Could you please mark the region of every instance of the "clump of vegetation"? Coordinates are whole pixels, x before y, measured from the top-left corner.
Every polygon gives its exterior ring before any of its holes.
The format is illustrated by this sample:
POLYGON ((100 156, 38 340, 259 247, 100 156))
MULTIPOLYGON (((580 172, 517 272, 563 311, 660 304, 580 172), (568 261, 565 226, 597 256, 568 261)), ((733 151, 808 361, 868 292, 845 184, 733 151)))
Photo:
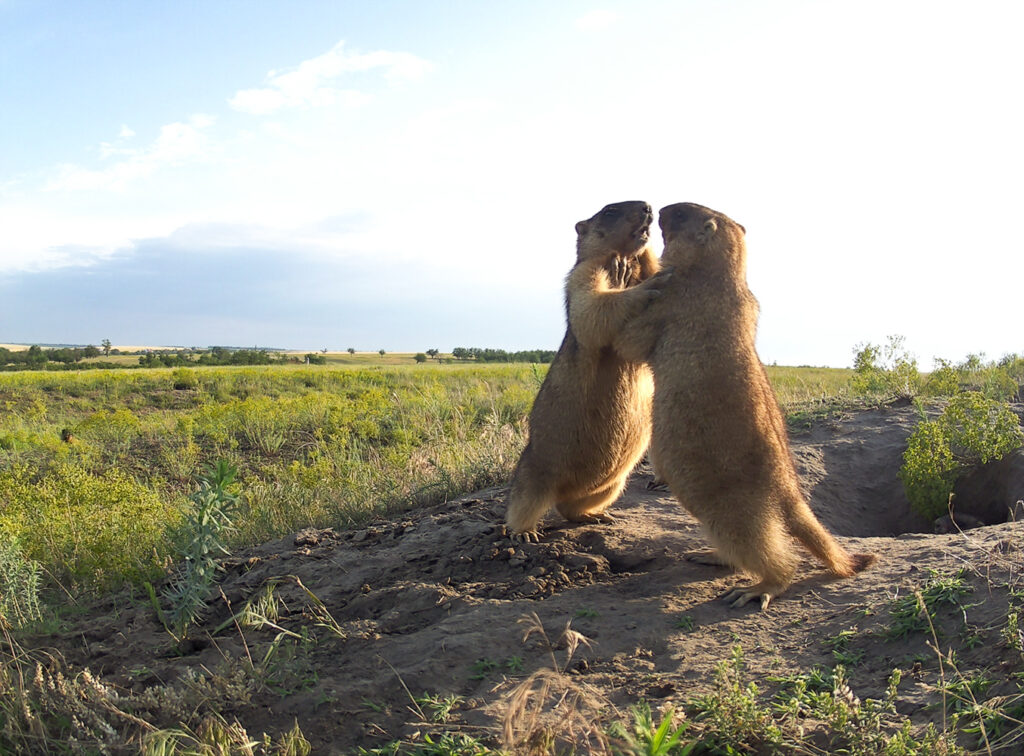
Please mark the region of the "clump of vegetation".
POLYGON ((905 399, 915 397, 920 391, 922 382, 916 359, 905 348, 903 336, 890 335, 886 345, 882 346, 867 343, 856 346, 854 365, 854 375, 851 381, 851 388, 858 394, 880 396, 890 399, 905 399))
POLYGON ((237 720, 229 720, 212 708, 246 683, 233 677, 221 677, 186 674, 180 686, 158 685, 137 693, 108 683, 85 667, 75 672, 60 657, 24 648, 5 631, 0 637, 0 754, 86 754, 141 753, 147 756, 168 756, 172 754, 234 754, 254 756, 307 756, 312 749, 297 724, 276 738, 265 734, 253 738, 237 720), (152 722, 178 721, 175 727, 161 728, 152 722))
POLYGON ((21 553, 17 541, 0 540, 0 626, 7 625, 19 627, 41 618, 39 594, 41 570, 37 562, 24 558, 21 553))
POLYGON ((170 582, 164 592, 164 597, 170 606, 163 619, 168 628, 177 638, 183 637, 188 626, 199 618, 208 600, 218 567, 216 556, 229 554, 225 544, 225 535, 232 530, 232 517, 239 504, 238 494, 233 490, 237 469, 225 461, 220 461, 200 478, 198 490, 190 497, 192 505, 180 527, 178 550, 183 560, 179 574, 170 582))
POLYGON ((997 361, 985 361, 983 354, 970 354, 963 362, 955 363, 939 358, 935 359, 936 365, 924 386, 924 393, 934 396, 950 396, 963 391, 977 391, 991 399, 1005 401, 1020 401, 1024 382, 1024 357, 1014 354, 1007 355, 997 361))
POLYGON ((631 727, 622 722, 614 722, 609 728, 609 733, 614 743, 613 752, 641 756, 688 756, 696 751, 697 743, 683 744, 682 739, 689 728, 689 723, 684 721, 677 728, 674 724, 675 709, 669 705, 662 713, 661 722, 656 724, 654 715, 647 701, 642 700, 630 707, 631 727))
POLYGON ((960 606, 960 599, 972 593, 973 589, 966 579, 966 569, 952 574, 942 574, 931 572, 927 581, 919 590, 894 599, 890 603, 890 611, 891 621, 884 634, 890 639, 899 639, 915 633, 925 632, 934 626, 938 610, 944 606, 960 606))
POLYGON ((157 494, 120 469, 94 473, 69 460, 61 460, 48 469, 38 470, 24 463, 18 463, 5 470, 0 467, 0 502, 6 503, 0 512, 0 539, 12 539, 18 542, 25 557, 40 563, 56 579, 70 588, 93 590, 112 588, 126 581, 139 582, 156 577, 161 571, 161 562, 156 553, 166 551, 166 528, 178 519, 174 511, 165 506, 157 494))
POLYGON ((180 367, 173 370, 171 374, 172 385, 175 390, 192 390, 199 388, 199 381, 195 370, 184 367, 180 367))
POLYGON ((910 721, 897 713, 896 706, 901 675, 897 668, 889 678, 884 699, 860 699, 851 689, 844 666, 837 664, 829 674, 815 672, 788 677, 784 690, 772 697, 762 695, 755 683, 746 680, 742 649, 736 646, 730 659, 719 664, 715 677, 715 691, 692 700, 687 706, 695 724, 689 732, 697 738, 694 742, 695 753, 771 753, 776 754, 846 753, 867 756, 886 753, 912 755, 963 753, 951 733, 939 732, 930 726, 920 735, 913 735, 910 721))
POLYGON ((1007 404, 986 397, 981 392, 969 391, 954 396, 938 418, 921 422, 910 437, 899 474, 912 507, 924 517, 934 520, 946 513, 955 480, 967 469, 1002 457, 1024 444, 1019 418, 1007 404))

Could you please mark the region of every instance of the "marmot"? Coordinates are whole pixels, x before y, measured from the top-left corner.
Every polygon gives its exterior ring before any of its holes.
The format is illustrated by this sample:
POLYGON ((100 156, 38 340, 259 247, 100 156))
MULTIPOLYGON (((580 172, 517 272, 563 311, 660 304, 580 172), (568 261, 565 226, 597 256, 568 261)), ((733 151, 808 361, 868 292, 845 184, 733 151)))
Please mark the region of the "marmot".
MULTIPOLYGON (((513 475, 505 518, 514 538, 536 539, 539 520, 553 506, 569 521, 609 521, 603 513, 620 495, 628 476, 648 446, 650 438, 653 384, 649 368, 644 364, 624 360, 606 344, 594 345, 591 339, 592 326, 582 317, 577 317, 570 324, 529 414, 529 439, 513 475)), ((609 204, 591 218, 577 223, 577 259, 566 283, 566 316, 575 309, 572 300, 573 281, 583 272, 600 267, 617 288, 632 286, 658 272, 658 260, 647 245, 653 214, 647 202, 633 201, 609 204)))
POLYGON ((875 554, 849 554, 819 523, 801 493, 781 411, 754 346, 758 306, 746 283, 745 228, 722 214, 696 204, 678 203, 661 209, 659 220, 666 246, 660 260, 667 272, 625 292, 607 291, 607 279, 599 272, 568 295, 580 308, 602 309, 604 317, 590 317, 610 329, 592 338, 608 340, 626 360, 646 360, 653 370, 655 386, 651 451, 673 494, 701 523, 716 552, 707 561, 730 564, 759 577, 757 585, 733 588, 723 595, 737 607, 759 597, 762 610, 791 584, 799 561, 789 539, 796 538, 836 576, 849 577, 875 562, 875 554), (662 291, 656 300, 644 296, 647 288, 662 291))

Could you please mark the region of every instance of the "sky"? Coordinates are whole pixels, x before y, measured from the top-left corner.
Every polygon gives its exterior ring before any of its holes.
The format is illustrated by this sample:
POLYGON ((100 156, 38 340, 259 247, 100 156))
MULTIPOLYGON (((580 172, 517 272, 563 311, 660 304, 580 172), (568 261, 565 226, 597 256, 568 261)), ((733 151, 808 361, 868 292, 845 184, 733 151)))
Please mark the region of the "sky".
POLYGON ((611 202, 641 198, 656 207, 689 200, 720 210, 747 227, 749 286, 761 304, 758 352, 766 364, 850 366, 857 346, 899 334, 925 369, 933 360, 1024 353, 1021 323, 1024 256, 1017 228, 1024 202, 1023 3, 1004 1, 600 0, 293 2, 140 3, 115 0, 0 0, 0 343, 270 346, 297 349, 421 351, 431 348, 555 349, 565 329, 562 286, 575 254, 575 223, 611 202))

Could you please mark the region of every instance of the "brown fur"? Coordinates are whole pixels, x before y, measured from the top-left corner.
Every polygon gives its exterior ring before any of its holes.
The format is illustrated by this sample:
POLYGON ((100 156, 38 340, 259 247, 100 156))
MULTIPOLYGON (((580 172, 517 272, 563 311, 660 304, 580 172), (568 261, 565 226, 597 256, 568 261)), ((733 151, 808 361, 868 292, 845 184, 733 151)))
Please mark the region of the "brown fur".
MULTIPOLYGON (((621 359, 607 343, 595 343, 592 325, 578 316, 571 324, 535 400, 529 419, 529 441, 515 470, 508 499, 506 519, 513 536, 535 538, 539 519, 553 506, 569 521, 607 520, 604 511, 619 497, 627 477, 649 444, 653 385, 648 366, 621 359)), ((601 268, 609 285, 617 289, 635 285, 658 271, 658 260, 646 245, 653 214, 646 202, 627 202, 608 205, 593 217, 577 224, 577 261, 567 280, 566 311, 574 311, 570 284, 579 271, 601 268)))
POLYGON ((581 301, 580 308, 602 308, 604 317, 591 319, 610 329, 604 335, 626 359, 649 361, 655 378, 652 451, 671 490, 703 526, 717 554, 703 556, 734 565, 760 578, 756 585, 732 589, 725 595, 738 606, 759 597, 763 609, 791 584, 799 562, 790 541, 795 537, 836 576, 848 577, 868 567, 876 556, 846 552, 817 520, 801 493, 781 412, 754 346, 758 306, 746 283, 745 229, 726 216, 699 205, 683 203, 662 208, 659 221, 666 244, 661 263, 670 271, 626 292, 608 292, 600 274, 569 296, 581 301), (662 291, 656 300, 643 295, 649 287, 662 291))

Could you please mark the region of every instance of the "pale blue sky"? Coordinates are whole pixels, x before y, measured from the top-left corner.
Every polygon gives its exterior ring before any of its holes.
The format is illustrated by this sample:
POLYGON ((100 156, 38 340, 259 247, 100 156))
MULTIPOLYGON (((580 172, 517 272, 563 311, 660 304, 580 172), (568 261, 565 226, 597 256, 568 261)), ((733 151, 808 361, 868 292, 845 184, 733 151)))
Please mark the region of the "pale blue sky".
POLYGON ((574 223, 613 200, 696 201, 729 214, 748 227, 751 287, 763 306, 758 349, 768 363, 850 365, 855 344, 900 333, 927 368, 932 357, 1024 352, 1019 295, 1024 264, 1016 227, 1024 201, 1024 106, 1022 100, 1024 5, 1018 2, 719 2, 254 2, 166 3, 0 0, 0 342, 275 345, 284 347, 416 351, 434 347, 555 348, 564 329, 560 284, 573 259, 574 223))

